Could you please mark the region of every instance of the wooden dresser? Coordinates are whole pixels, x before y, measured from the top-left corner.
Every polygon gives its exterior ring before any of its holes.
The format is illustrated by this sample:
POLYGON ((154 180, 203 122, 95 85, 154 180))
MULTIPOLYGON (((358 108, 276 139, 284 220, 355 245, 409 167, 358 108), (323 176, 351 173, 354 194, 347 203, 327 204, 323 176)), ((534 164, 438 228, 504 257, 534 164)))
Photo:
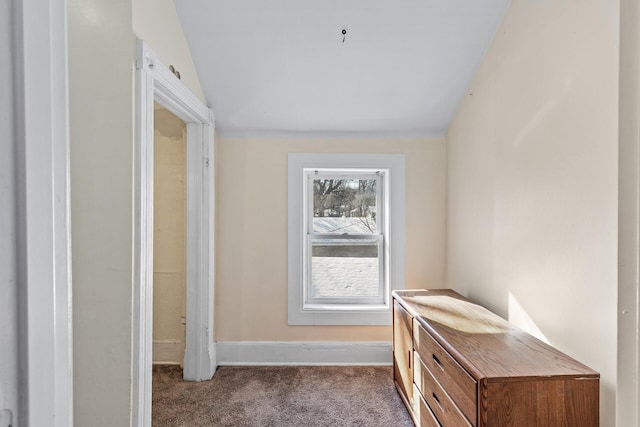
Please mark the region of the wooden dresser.
POLYGON ((478 305, 474 304, 452 290, 408 290, 393 292, 393 342, 394 378, 398 391, 417 426, 426 427, 507 427, 590 427, 599 425, 599 374, 478 305))

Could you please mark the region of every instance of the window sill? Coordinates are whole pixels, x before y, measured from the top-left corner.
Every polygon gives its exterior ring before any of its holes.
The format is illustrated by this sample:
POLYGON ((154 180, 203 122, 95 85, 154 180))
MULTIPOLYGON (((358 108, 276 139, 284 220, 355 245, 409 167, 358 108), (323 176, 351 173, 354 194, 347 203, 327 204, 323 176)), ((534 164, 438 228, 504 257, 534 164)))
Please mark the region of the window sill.
POLYGON ((324 304, 322 309, 301 309, 289 311, 288 322, 289 325, 340 325, 363 326, 367 325, 374 326, 388 326, 392 324, 392 313, 390 308, 384 305, 367 306, 365 307, 360 306, 355 309, 348 309, 344 306, 342 310, 334 309, 334 305, 326 309, 324 304))
POLYGON ((331 313, 338 312, 336 313, 355 312, 359 313, 366 312, 389 312, 390 306, 386 304, 306 304, 303 309, 303 312, 318 312, 331 313))

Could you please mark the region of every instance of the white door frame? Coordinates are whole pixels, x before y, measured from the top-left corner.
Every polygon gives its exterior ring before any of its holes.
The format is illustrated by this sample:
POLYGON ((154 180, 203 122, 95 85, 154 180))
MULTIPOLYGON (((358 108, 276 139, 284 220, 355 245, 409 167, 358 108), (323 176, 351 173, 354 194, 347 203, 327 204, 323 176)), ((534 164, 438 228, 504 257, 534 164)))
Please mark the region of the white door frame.
POLYGON ((640 395, 640 204, 640 30, 640 0, 623 0, 620 4, 620 63, 619 86, 619 135, 618 158, 618 304, 616 410, 616 424, 622 426, 640 426, 640 412, 638 406, 640 395))
POLYGON ((184 379, 198 381, 211 379, 216 367, 215 347, 213 339, 213 317, 214 277, 213 273, 214 211, 214 122, 211 110, 199 99, 163 64, 159 61, 155 53, 140 39, 137 46, 136 73, 136 120, 134 281, 134 321, 133 426, 151 427, 152 342, 153 304, 153 224, 154 126, 153 122, 154 100, 186 122, 187 144, 187 172, 186 301, 186 344, 184 362, 184 379))
POLYGON ((17 417, 14 412, 13 425, 20 425, 64 427, 73 425, 72 319, 71 272, 69 140, 66 0, 14 1, 10 2, 12 7, 13 39, 12 64, 4 64, 11 69, 7 75, 13 74, 13 117, 14 139, 1 144, 15 144, 15 178, 17 185, 14 189, 17 218, 14 231, 16 239, 18 306, 19 407, 17 417))

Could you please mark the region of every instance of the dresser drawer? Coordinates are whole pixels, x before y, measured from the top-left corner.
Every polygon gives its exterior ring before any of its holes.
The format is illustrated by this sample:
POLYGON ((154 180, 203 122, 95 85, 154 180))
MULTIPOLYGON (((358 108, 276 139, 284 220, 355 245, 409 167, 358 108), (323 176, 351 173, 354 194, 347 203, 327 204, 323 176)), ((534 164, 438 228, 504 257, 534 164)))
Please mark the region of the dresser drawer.
POLYGON ((525 332, 481 306, 472 302, 450 289, 393 291, 394 306, 400 306, 404 310, 394 309, 394 363, 397 388, 417 427, 597 427, 599 418, 599 373, 593 370, 525 332), (406 394, 413 395, 413 401, 407 400, 406 394), (406 391, 402 388, 399 379, 406 387, 406 391))
POLYGON ((442 427, 433 413, 423 398, 414 384, 413 387, 414 403, 413 408, 415 416, 418 422, 418 427, 442 427))
POLYGON ((442 387, 435 379, 426 367, 416 352, 415 352, 414 377, 414 382, 422 396, 443 427, 470 427, 472 426, 457 406, 442 387))
POLYGON ((440 344, 414 319, 414 343, 415 349, 424 365, 433 376, 438 383, 444 388, 451 399, 474 427, 477 421, 477 383, 440 344))

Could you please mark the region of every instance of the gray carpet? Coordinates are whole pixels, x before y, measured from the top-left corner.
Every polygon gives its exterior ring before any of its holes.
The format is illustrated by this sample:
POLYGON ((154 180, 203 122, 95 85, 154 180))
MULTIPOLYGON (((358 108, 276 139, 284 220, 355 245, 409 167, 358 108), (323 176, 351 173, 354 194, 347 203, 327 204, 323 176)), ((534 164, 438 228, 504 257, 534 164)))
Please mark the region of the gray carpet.
POLYGON ((212 381, 198 382, 183 382, 180 367, 156 366, 153 372, 153 427, 243 426, 383 426, 414 427, 412 422, 393 384, 391 367, 219 367, 212 381))

